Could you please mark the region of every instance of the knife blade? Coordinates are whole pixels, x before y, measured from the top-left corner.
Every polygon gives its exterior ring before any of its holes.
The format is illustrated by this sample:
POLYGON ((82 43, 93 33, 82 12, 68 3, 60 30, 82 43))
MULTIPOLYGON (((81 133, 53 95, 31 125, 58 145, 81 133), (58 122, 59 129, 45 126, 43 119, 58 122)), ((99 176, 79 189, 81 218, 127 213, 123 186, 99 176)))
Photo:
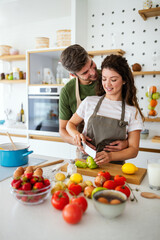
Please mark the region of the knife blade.
POLYGON ((96 157, 96 151, 90 147, 85 143, 82 143, 82 145, 84 149, 85 152, 90 156, 94 158, 96 157))

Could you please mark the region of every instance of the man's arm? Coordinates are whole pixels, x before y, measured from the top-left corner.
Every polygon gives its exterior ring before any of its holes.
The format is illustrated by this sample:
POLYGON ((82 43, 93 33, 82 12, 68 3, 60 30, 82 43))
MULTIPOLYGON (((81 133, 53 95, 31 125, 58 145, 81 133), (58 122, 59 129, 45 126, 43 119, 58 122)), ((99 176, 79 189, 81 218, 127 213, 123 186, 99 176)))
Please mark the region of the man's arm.
POLYGON ((68 122, 68 120, 63 120, 59 119, 59 131, 60 135, 64 141, 70 144, 74 145, 74 140, 68 133, 66 129, 66 126, 68 122))

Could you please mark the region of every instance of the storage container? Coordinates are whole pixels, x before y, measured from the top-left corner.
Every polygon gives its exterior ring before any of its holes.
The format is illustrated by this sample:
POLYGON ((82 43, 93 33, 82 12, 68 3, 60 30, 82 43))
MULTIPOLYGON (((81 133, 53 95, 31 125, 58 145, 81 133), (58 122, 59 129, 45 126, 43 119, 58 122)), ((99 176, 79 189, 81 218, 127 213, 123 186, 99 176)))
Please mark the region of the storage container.
POLYGON ((0 56, 6 55, 10 55, 10 49, 13 47, 6 45, 0 45, 0 56))
POLYGON ((67 30, 65 29, 63 30, 58 30, 57 33, 57 45, 58 47, 62 47, 71 45, 71 30, 67 30))
POLYGON ((36 48, 49 48, 49 38, 43 37, 36 37, 36 48))

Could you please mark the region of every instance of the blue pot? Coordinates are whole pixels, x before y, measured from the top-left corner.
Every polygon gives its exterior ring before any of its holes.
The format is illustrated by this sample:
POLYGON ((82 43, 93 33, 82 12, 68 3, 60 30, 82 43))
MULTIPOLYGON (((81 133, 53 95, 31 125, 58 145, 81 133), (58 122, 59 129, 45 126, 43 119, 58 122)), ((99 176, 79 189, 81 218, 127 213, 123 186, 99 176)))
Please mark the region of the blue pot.
POLYGON ((9 144, 1 144, 0 147, 0 165, 6 167, 15 167, 27 164, 28 162, 28 155, 32 153, 34 152, 32 151, 28 151, 29 146, 27 146, 24 144, 19 143, 15 143, 17 150, 13 150, 13 148, 12 144, 8 143, 9 144))

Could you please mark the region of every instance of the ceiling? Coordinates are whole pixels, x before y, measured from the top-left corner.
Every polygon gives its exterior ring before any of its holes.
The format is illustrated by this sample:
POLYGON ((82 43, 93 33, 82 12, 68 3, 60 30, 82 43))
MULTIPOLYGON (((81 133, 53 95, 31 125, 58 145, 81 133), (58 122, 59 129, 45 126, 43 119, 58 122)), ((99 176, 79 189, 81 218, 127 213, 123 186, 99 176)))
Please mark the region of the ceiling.
POLYGON ((66 17, 71 15, 71 0, 0 0, 0 28, 9 27, 17 25, 24 24, 31 22, 36 22, 61 17, 66 17))

